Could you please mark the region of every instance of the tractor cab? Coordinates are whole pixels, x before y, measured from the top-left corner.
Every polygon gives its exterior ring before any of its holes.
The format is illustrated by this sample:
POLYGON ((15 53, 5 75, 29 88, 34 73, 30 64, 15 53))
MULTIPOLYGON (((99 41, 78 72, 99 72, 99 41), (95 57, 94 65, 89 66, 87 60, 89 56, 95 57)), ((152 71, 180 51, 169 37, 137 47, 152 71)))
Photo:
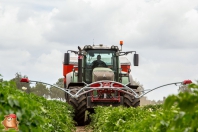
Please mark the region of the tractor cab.
MULTIPOLYGON (((67 50, 69 51, 65 54, 63 68, 63 73, 65 81, 65 87, 67 87, 70 83, 71 82, 75 82, 82 83, 84 82, 88 84, 98 81, 105 80, 120 82, 125 78, 129 78, 130 79, 125 79, 126 84, 127 82, 132 82, 130 78, 130 71, 131 71, 130 67, 131 63, 127 59, 125 56, 130 53, 131 53, 135 52, 134 57, 134 66, 138 66, 139 58, 138 54, 136 54, 136 51, 132 51, 122 52, 122 48, 120 50, 118 46, 111 45, 113 46, 105 46, 102 44, 98 44, 100 45, 85 45, 82 49, 78 46, 79 51, 67 50), (70 55, 68 52, 72 52, 79 55, 77 56, 79 57, 70 57, 70 55), (120 56, 124 56, 124 58, 122 57, 120 56)), ((122 44, 120 44, 121 46, 122 47, 122 44)))
POLYGON ((117 54, 118 50, 109 48, 107 47, 105 48, 101 45, 97 47, 93 46, 92 46, 89 48, 84 48, 84 53, 85 51, 83 62, 83 70, 85 74, 84 75, 83 80, 87 83, 91 83, 96 81, 105 80, 118 81, 119 65, 119 60, 117 54))

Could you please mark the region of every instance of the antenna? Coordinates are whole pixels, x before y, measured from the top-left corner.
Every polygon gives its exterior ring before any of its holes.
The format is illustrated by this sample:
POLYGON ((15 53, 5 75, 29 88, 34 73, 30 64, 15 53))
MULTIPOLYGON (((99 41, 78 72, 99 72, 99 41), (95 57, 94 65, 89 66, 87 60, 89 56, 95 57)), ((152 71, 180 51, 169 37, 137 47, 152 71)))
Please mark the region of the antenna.
POLYGON ((94 45, 94 38, 93 40, 93 47, 94 45))

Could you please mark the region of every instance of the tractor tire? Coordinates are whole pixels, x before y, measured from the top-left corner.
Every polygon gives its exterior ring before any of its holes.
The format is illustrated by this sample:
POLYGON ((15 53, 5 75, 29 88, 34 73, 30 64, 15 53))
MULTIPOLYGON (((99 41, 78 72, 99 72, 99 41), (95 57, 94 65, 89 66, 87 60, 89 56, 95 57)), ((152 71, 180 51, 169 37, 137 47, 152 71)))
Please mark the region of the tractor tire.
POLYGON ((140 99, 139 98, 135 98, 135 97, 128 94, 124 94, 123 97, 123 102, 125 107, 136 107, 140 106, 140 99))
MULTIPOLYGON (((71 98, 71 96, 67 95, 67 100, 69 104, 73 106, 74 110, 74 120, 77 124, 79 126, 83 126, 85 123, 85 112, 87 108, 87 98, 85 94, 77 98, 71 98)), ((75 86, 75 87, 73 86, 68 89, 72 90, 71 93, 73 94, 77 93, 77 91, 82 87, 75 86)))

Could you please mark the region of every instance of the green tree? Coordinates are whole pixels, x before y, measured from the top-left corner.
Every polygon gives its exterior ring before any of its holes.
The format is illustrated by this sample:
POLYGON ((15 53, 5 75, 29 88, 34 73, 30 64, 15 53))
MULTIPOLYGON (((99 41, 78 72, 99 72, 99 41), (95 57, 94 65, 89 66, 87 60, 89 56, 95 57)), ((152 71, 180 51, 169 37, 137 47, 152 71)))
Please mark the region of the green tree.
POLYGON ((31 92, 39 96, 45 97, 48 98, 49 94, 50 96, 48 88, 46 87, 47 86, 41 83, 36 83, 36 85, 35 86, 31 88, 31 92))
POLYGON ((27 88, 26 92, 29 93, 31 92, 31 88, 29 83, 20 82, 21 78, 28 78, 28 76, 24 75, 24 76, 17 72, 15 75, 15 78, 11 79, 12 82, 13 80, 16 84, 17 89, 22 90, 22 87, 26 87, 27 88))
POLYGON ((188 85, 181 85, 178 90, 180 92, 192 92, 190 88, 188 88, 188 85))
POLYGON ((0 76, 0 82, 3 82, 3 79, 1 73, 0 76))
POLYGON ((57 82, 56 83, 57 86, 63 88, 64 86, 63 78, 59 78, 57 82))
MULTIPOLYGON (((62 100, 60 99, 64 100, 65 98, 65 92, 59 89, 52 86, 50 88, 50 97, 54 99, 57 99, 62 100)), ((62 88, 64 87, 63 78, 59 78, 55 85, 62 88)))

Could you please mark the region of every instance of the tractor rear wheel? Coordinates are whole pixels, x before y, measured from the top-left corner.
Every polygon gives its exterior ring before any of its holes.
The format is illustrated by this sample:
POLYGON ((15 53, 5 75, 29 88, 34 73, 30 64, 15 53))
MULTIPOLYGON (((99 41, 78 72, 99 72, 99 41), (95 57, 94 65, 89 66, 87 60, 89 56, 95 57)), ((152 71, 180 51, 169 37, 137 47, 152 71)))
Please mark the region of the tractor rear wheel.
MULTIPOLYGON (((74 116, 74 121, 76 121, 78 126, 83 126, 85 122, 85 112, 87 108, 87 98, 85 94, 83 95, 82 95, 77 98, 71 98, 71 96, 67 95, 67 100, 70 105, 72 105, 75 111, 74 116)), ((81 87, 75 86, 75 87, 73 86, 68 88, 70 89, 72 94, 76 94, 79 89, 81 89, 81 87)))
POLYGON ((132 107, 130 106, 135 107, 141 106, 140 105, 140 99, 139 98, 135 98, 135 97, 128 94, 124 94, 123 96, 124 100, 123 103, 124 101, 124 106, 127 107, 132 107))

